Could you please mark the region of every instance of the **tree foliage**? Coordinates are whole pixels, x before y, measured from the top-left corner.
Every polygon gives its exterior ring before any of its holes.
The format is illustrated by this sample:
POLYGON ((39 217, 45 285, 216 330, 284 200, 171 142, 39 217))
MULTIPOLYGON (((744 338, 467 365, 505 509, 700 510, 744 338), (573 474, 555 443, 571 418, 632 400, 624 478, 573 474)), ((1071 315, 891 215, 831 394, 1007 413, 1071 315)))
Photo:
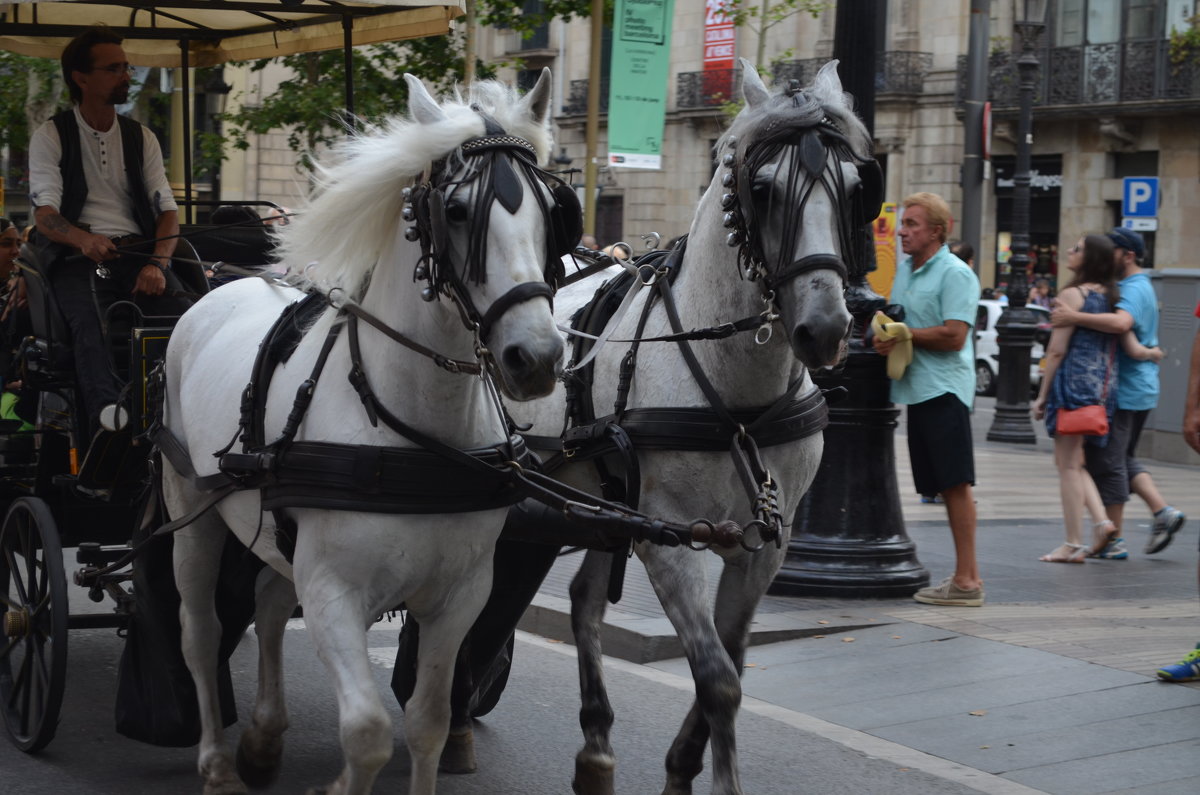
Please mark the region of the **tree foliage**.
POLYGON ((7 147, 13 174, 4 174, 11 188, 25 189, 27 152, 31 132, 57 110, 66 105, 67 99, 58 62, 53 60, 29 57, 0 51, 0 117, 0 148, 7 147))
MULTIPOLYGON (((280 129, 288 130, 288 146, 299 155, 302 165, 308 166, 309 153, 343 135, 346 121, 340 113, 345 106, 345 70, 342 51, 294 55, 251 63, 251 71, 261 71, 272 63, 281 63, 291 74, 268 96, 243 96, 241 109, 222 115, 223 135, 203 134, 198 142, 201 152, 198 165, 202 168, 213 168, 224 159, 226 144, 242 149, 250 148, 250 136, 280 129)), ((353 57, 354 111, 358 118, 371 123, 407 108, 407 86, 400 76, 409 71, 437 89, 447 90, 464 77, 462 29, 443 36, 355 48, 353 57)), ((526 37, 553 18, 587 17, 590 0, 476 0, 480 25, 511 29, 526 37)), ((475 74, 482 79, 494 76, 496 65, 477 61, 475 74)))
MULTIPOLYGON (((757 44, 755 64, 760 70, 764 68, 765 48, 766 39, 771 28, 797 13, 805 13, 816 19, 821 12, 832 7, 834 3, 829 0, 724 0, 724 12, 737 27, 746 27, 757 33, 757 44)), ((788 58, 793 54, 789 47, 781 57, 788 58)))

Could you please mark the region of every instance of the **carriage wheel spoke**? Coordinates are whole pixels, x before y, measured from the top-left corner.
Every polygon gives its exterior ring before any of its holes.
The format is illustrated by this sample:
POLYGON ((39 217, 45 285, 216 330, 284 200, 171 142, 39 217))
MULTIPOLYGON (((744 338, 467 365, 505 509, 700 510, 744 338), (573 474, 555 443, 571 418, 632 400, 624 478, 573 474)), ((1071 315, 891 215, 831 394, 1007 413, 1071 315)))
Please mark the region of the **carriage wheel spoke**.
POLYGON ((18 602, 12 600, 7 593, 0 593, 0 604, 3 604, 7 609, 15 611, 20 609, 22 605, 18 602))
MULTIPOLYGON (((4 647, 0 652, 0 660, 6 660, 13 651, 22 642, 22 638, 12 638, 4 647)), ((4 672, 0 671, 0 675, 4 672)))
POLYGON ((6 565, 12 574, 12 583, 17 593, 18 603, 22 605, 28 603, 25 586, 20 576, 20 570, 14 556, 14 551, 9 548, 4 549, 6 565))
POLYGON ((22 660, 20 671, 14 682, 13 701, 18 714, 22 717, 20 729, 23 734, 28 732, 28 717, 30 712, 32 696, 30 683, 32 663, 31 655, 27 653, 22 660))

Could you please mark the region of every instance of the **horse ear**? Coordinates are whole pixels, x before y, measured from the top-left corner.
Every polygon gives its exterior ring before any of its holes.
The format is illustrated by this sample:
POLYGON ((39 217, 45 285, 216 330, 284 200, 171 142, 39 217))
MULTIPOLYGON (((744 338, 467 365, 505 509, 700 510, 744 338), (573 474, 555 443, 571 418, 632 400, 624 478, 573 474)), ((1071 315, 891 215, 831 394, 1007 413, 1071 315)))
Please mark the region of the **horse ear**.
POLYGON ((814 94, 818 96, 826 103, 844 103, 844 91, 837 70, 840 60, 834 59, 822 66, 813 81, 812 90, 814 94))
POLYGON ((760 77, 755 66, 747 58, 739 58, 742 68, 742 81, 741 92, 748 106, 756 106, 768 100, 769 92, 760 77))
POLYGON ((413 118, 420 124, 431 124, 439 122, 447 118, 444 112, 433 97, 429 93, 420 80, 411 74, 405 72, 404 77, 409 89, 409 98, 408 105, 413 118))
POLYGON ((534 87, 522 98, 521 103, 522 110, 530 115, 533 120, 540 124, 544 123, 548 117, 551 100, 551 73, 549 67, 544 67, 534 87))

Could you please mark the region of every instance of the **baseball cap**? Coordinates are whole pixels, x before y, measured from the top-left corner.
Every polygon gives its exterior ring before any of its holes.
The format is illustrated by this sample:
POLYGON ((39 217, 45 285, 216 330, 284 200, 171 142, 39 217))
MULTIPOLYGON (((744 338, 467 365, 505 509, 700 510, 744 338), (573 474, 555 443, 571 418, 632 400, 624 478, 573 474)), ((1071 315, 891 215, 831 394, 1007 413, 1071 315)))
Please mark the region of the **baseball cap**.
POLYGON ((1108 236, 1115 246, 1119 248, 1123 248, 1132 252, 1139 259, 1143 258, 1145 251, 1144 242, 1142 236, 1131 230, 1121 227, 1114 227, 1108 236))

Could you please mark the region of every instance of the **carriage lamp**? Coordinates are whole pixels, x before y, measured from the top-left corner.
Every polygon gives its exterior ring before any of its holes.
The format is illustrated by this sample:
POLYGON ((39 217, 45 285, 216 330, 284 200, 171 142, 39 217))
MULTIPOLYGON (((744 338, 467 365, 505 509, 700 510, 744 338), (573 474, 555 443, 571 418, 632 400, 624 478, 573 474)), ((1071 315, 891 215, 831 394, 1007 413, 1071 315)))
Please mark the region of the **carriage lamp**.
POLYGON ((1031 351, 1037 330, 1037 319, 1026 305, 1028 291, 1027 276, 1030 242, 1030 175, 1032 140, 1032 108, 1040 64, 1035 52, 1039 37, 1045 28, 1046 0, 1015 0, 1014 26, 1021 48, 1017 63, 1019 78, 1019 109, 1016 162, 1013 182, 1011 255, 1008 294, 1009 301, 997 323, 999 354, 996 408, 993 423, 987 434, 987 440, 1034 444, 1036 440, 1029 413, 1031 351))

